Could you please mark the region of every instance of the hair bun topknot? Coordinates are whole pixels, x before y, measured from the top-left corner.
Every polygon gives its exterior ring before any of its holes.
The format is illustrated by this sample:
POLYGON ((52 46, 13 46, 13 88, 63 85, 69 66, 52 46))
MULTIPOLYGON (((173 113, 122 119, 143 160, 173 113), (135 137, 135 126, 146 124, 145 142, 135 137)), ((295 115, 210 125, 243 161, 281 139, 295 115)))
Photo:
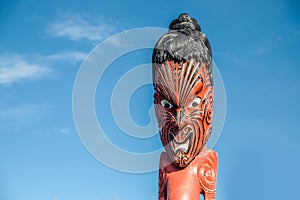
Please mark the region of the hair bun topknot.
POLYGON ((192 30, 196 30, 201 32, 201 28, 196 19, 192 18, 186 13, 183 13, 179 15, 178 19, 173 20, 170 25, 169 28, 171 30, 177 30, 186 29, 188 28, 192 30))

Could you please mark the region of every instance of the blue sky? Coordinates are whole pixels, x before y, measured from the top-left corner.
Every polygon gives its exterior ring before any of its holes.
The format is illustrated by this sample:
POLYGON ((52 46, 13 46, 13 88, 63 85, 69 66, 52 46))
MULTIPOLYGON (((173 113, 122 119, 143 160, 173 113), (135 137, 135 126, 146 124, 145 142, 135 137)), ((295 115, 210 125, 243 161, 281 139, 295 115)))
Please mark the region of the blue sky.
MULTIPOLYGON (((133 174, 116 171, 102 164, 89 153, 80 140, 74 124, 72 110, 72 94, 76 75, 85 57, 101 42, 113 35, 129 29, 145 27, 158 27, 167 28, 170 22, 182 12, 187 12, 198 21, 212 44, 213 57, 222 75, 226 90, 227 100, 227 112, 225 124, 220 138, 215 147, 219 155, 219 166, 217 200, 278 199, 295 199, 298 194, 300 175, 300 129, 299 125, 300 99, 300 4, 294 0, 282 0, 248 1, 232 0, 224 1, 216 0, 206 1, 200 0, 178 1, 173 0, 159 1, 124 1, 118 0, 112 1, 61 1, 55 0, 46 2, 29 0, 1 0, 0 5, 0 180, 0 200, 95 200, 106 199, 120 200, 157 199, 157 171, 141 174, 133 174)), ((144 140, 133 139, 123 133, 114 123, 109 105, 110 101, 111 89, 121 75, 138 64, 150 62, 152 49, 131 53, 119 59, 107 70, 97 89, 96 96, 97 115, 111 141, 122 148, 135 152, 146 152, 160 148, 161 144, 157 136, 144 140)), ((148 110, 152 102, 152 91, 149 85, 139 89, 131 98, 129 109, 135 122, 143 126, 149 122, 148 110)))

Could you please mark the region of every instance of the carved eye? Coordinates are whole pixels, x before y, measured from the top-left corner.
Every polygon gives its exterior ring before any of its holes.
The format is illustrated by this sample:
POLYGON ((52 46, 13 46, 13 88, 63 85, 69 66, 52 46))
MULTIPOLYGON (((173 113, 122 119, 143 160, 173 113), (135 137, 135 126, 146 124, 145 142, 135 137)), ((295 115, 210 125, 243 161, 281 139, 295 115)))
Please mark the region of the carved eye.
POLYGON ((169 108, 173 108, 173 106, 170 102, 165 99, 164 98, 161 102, 161 105, 166 108, 171 109, 169 108))
POLYGON ((192 107, 196 107, 200 104, 201 100, 201 98, 199 97, 197 97, 190 103, 189 107, 191 108, 192 107))

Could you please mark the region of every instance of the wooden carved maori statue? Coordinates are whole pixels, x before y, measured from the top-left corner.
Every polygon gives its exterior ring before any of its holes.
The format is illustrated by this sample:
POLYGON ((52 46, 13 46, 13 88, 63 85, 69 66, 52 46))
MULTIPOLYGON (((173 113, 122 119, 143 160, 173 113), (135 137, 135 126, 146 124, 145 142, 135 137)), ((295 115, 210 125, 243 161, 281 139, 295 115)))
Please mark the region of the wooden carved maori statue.
POLYGON ((206 148, 206 143, 209 138, 212 131, 213 88, 212 71, 212 54, 209 42, 196 20, 192 18, 187 14, 181 14, 178 19, 172 21, 169 27, 169 31, 159 39, 154 49, 152 58, 153 64, 153 74, 154 96, 155 111, 159 127, 161 141, 164 146, 166 151, 161 154, 159 176, 159 200, 200 200, 200 194, 203 194, 205 200, 214 200, 216 195, 217 163, 217 153, 206 148))

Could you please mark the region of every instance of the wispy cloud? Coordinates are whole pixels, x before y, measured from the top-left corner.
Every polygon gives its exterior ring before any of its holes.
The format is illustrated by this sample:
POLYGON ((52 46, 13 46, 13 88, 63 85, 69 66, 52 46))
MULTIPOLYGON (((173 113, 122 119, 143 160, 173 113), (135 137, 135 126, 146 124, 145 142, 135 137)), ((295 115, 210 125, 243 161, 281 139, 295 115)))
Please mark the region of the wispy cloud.
POLYGON ((24 131, 25 128, 31 128, 36 125, 47 119, 51 114, 53 109, 53 106, 49 104, 35 104, 29 103, 31 104, 11 105, 1 105, 0 110, 0 128, 2 131, 5 130, 15 132, 24 131))
POLYGON ((68 128, 61 128, 57 130, 59 131, 57 132, 68 135, 69 133, 70 135, 70 129, 68 128))
POLYGON ((300 30, 295 30, 293 33, 294 36, 300 36, 300 30))
POLYGON ((0 118, 15 119, 21 119, 25 117, 27 117, 26 118, 30 116, 31 117, 37 113, 38 113, 39 109, 40 111, 41 109, 42 108, 36 105, 28 104, 30 105, 18 105, 10 107, 5 109, 1 109, 0 114, 0 118))
POLYGON ((11 55, 5 54, 7 55, 0 55, 0 85, 10 85, 10 84, 26 80, 31 80, 38 79, 42 78, 51 74, 51 70, 48 68, 42 65, 32 63, 27 60, 23 57, 19 55, 11 55))
POLYGON ((261 55, 267 53, 268 51, 267 47, 259 45, 257 46, 256 46, 248 50, 248 51, 250 54, 261 55))
POLYGON ((53 200, 59 200, 59 199, 56 195, 53 200))
POLYGON ((75 51, 71 52, 63 52, 55 54, 48 55, 46 56, 40 57, 40 60, 47 61, 52 63, 54 62, 61 61, 70 63, 74 63, 83 61, 84 59, 87 55, 86 53, 78 51, 75 51))
POLYGON ((65 37, 71 40, 77 41, 85 39, 92 41, 98 41, 102 40, 110 35, 114 31, 114 27, 106 20, 100 17, 95 18, 85 15, 81 15, 68 13, 60 16, 59 19, 50 24, 48 28, 48 33, 53 37, 65 37))
POLYGON ((0 54, 0 85, 10 85, 15 83, 46 78, 55 74, 51 68, 52 67, 58 67, 63 63, 67 63, 72 65, 83 61, 87 54, 83 52, 79 51, 71 51, 69 52, 63 52, 54 54, 46 55, 45 56, 41 55, 28 56, 20 54, 0 54))
POLYGON ((223 57, 237 64, 240 64, 241 65, 245 63, 245 59, 240 56, 238 56, 238 55, 227 52, 214 52, 214 55, 223 57))

